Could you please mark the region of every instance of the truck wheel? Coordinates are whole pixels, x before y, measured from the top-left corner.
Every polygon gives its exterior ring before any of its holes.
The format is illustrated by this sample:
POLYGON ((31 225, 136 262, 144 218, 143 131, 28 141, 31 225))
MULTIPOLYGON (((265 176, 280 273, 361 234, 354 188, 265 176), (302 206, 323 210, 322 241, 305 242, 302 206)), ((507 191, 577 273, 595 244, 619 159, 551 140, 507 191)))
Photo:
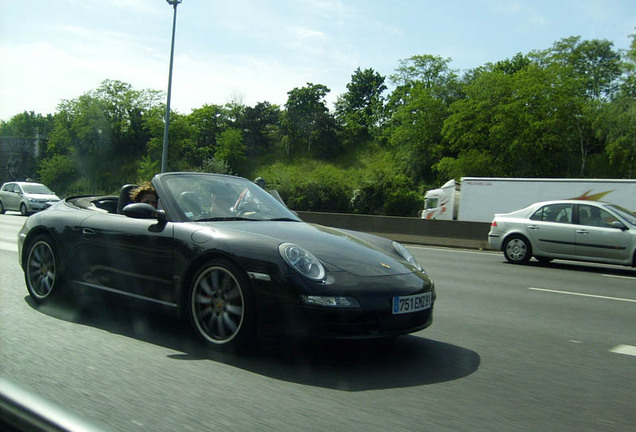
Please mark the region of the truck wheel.
POLYGON ((513 235, 506 240, 503 249, 504 255, 507 261, 513 264, 526 264, 530 259, 532 255, 531 245, 525 237, 518 235, 513 235))

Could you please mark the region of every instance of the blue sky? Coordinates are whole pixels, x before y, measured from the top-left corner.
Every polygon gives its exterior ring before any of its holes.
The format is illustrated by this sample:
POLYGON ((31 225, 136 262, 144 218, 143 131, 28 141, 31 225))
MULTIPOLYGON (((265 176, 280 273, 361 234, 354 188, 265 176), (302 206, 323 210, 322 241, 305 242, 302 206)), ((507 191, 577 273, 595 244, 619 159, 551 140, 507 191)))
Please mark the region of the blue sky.
MULTIPOLYGON (((394 72, 400 60, 419 54, 430 54, 452 59, 451 66, 460 72, 522 53, 548 48, 556 41, 569 36, 579 36, 584 39, 608 39, 618 49, 626 49, 636 28, 636 0, 626 0, 268 0, 184 0, 177 10, 177 24, 171 107, 184 115, 205 104, 221 104, 236 101, 252 106, 261 100, 283 105, 290 90, 310 82, 325 85, 332 90, 327 99, 331 104, 342 93, 356 68, 372 68, 387 77, 394 72)), ((98 87, 104 79, 122 80, 137 89, 167 90, 173 8, 163 0, 0 0, 0 119, 5 120, 25 110, 45 114, 54 112, 62 100, 75 98, 98 87)))

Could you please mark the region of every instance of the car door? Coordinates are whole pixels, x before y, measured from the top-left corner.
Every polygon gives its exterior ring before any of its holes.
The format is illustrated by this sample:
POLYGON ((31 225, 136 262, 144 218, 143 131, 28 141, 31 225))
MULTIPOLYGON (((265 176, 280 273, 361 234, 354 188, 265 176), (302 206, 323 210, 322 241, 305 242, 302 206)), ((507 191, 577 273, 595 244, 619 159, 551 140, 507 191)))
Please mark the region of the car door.
POLYGON ((4 206, 7 210, 18 210, 19 206, 20 198, 18 194, 19 188, 17 184, 11 182, 6 189, 4 196, 5 201, 4 206))
POLYGON ((11 198, 10 198, 13 187, 14 186, 10 183, 5 183, 2 187, 0 191, 0 197, 2 201, 4 209, 6 210, 10 210, 11 208, 9 204, 11 198))
POLYGON ((572 256, 575 252, 575 227, 572 223, 572 204, 562 203, 552 203, 541 207, 531 216, 525 229, 532 245, 534 256, 572 256))
POLYGON ((116 214, 98 214, 85 219, 81 225, 82 242, 78 252, 84 254, 83 258, 87 263, 87 271, 81 277, 81 283, 99 288, 126 294, 133 297, 156 301, 163 304, 172 305, 177 303, 173 281, 174 255, 172 222, 161 223, 154 219, 136 219, 116 214))
POLYGON ((580 257, 587 259, 594 259, 620 261, 624 261, 630 259, 630 253, 631 237, 628 232, 612 226, 611 223, 619 219, 614 215, 600 206, 591 204, 579 204, 577 210, 579 217, 576 232, 576 254, 580 257))

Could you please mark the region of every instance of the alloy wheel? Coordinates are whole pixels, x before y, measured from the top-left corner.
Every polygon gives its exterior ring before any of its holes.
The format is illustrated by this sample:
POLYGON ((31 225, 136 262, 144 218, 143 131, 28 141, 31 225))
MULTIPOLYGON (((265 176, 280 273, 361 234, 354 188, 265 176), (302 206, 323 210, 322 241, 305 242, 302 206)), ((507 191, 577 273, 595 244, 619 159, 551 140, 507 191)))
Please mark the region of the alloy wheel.
POLYGON ((52 248, 48 242, 42 239, 35 242, 29 252, 26 264, 26 281, 29 292, 36 302, 40 302, 49 297, 55 288, 55 284, 57 277, 56 259, 52 248))
POLYGON ((199 273, 194 284, 190 305, 194 324, 198 332, 207 340, 215 344, 229 344, 239 333, 244 323, 245 313, 245 301, 243 288, 233 273, 223 266, 215 265, 206 268, 199 273))

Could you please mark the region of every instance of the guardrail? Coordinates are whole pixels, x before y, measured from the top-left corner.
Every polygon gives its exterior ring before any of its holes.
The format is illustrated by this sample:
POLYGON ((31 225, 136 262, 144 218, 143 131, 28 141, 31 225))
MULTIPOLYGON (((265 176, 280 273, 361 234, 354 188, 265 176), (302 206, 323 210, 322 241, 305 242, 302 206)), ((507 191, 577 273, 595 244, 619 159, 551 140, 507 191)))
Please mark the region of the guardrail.
POLYGON ((432 220, 428 220, 419 218, 329 213, 297 211, 297 213, 305 222, 375 234, 401 242, 407 243, 478 249, 490 249, 487 236, 490 229, 490 223, 432 220))

